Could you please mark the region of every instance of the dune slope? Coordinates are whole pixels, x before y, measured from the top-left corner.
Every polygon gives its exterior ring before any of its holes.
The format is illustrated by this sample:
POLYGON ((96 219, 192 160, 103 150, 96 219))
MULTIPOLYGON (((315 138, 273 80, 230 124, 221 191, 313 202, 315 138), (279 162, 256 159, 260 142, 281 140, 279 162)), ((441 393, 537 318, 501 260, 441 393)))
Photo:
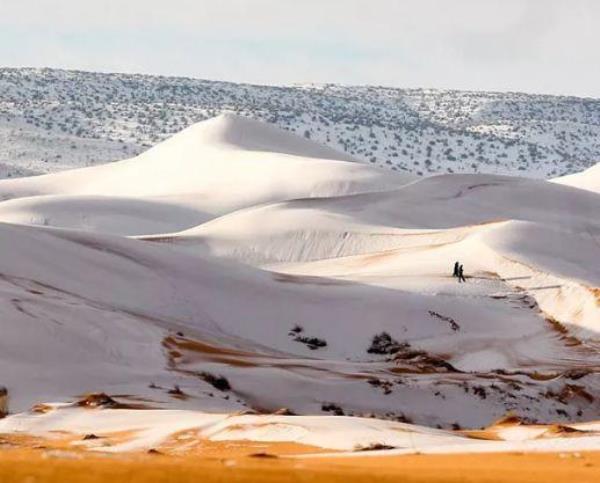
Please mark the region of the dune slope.
MULTIPOLYGON (((276 428, 277 436, 302 434, 307 445, 329 438, 337 441, 348 428, 385 428, 384 442, 397 441, 389 423, 351 419, 366 416, 439 428, 484 427, 510 412, 525 422, 566 423, 596 419, 600 409, 600 218, 600 194, 554 183, 493 175, 446 175, 414 180, 360 164, 307 141, 245 119, 227 116, 196 125, 134 159, 103 166, 26 179, 0 182, 0 243, 0 384, 8 388, 11 412, 21 412, 40 402, 92 404, 81 394, 104 392, 90 400, 106 405, 97 418, 116 417, 115 407, 142 412, 114 431, 135 430, 135 418, 152 418, 148 410, 195 410, 194 427, 203 418, 220 418, 237 411, 331 416, 276 428), (465 265, 466 283, 459 283, 451 274, 455 260, 465 265), (333 416, 351 416, 344 423, 330 424, 333 416)), ((0 431, 16 432, 24 420, 26 432, 57 417, 55 430, 71 428, 92 413, 64 412, 39 419, 34 415, 13 416, 0 425, 0 431)), ((256 440, 266 436, 261 430, 241 431, 234 426, 231 434, 256 440)), ((428 432, 411 426, 411 434, 428 432)))
POLYGON ((598 193, 600 193, 600 163, 599 163, 581 172, 552 179, 552 181, 557 183, 591 191, 598 193))
POLYGON ((15 201, 0 212, 0 219, 13 222, 98 230, 122 235, 158 233, 192 227, 216 216, 241 208, 266 202, 298 198, 327 197, 395 188, 412 180, 412 176, 386 172, 355 161, 330 149, 259 122, 232 115, 222 115, 216 118, 193 125, 164 142, 134 158, 114 163, 41 176, 1 181, 0 186, 0 199, 15 201), (105 222, 108 212, 113 219, 125 215, 119 224, 105 222), (64 195, 71 196, 72 203, 63 206, 64 195), (148 222, 159 214, 161 219, 152 224, 148 222), (144 209, 140 206, 145 203, 151 204, 144 209))

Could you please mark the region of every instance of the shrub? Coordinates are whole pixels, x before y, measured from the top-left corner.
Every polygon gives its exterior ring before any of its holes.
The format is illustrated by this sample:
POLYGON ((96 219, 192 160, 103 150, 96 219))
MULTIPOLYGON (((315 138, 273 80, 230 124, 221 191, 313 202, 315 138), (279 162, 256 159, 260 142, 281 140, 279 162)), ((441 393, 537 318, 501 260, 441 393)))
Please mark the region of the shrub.
POLYGON ((374 336, 370 346, 367 350, 368 353, 373 354, 388 354, 386 355, 394 354, 399 351, 408 348, 410 344, 404 343, 400 343, 394 339, 386 332, 382 332, 374 336))

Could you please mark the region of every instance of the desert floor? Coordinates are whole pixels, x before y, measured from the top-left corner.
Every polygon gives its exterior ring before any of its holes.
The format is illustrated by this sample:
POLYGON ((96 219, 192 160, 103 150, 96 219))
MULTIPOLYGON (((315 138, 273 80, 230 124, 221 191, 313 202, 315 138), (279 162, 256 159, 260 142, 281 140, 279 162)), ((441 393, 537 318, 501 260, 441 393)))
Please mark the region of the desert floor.
POLYGON ((580 483, 600 481, 600 453, 534 453, 388 456, 354 456, 350 458, 321 458, 299 459, 286 456, 292 453, 310 452, 310 448, 304 448, 289 444, 264 444, 240 442, 207 446, 203 452, 178 456, 159 453, 93 456, 80 452, 44 447, 17 448, 0 451, 0 479, 1 483, 24 482, 65 482, 69 481, 94 482, 220 482, 269 482, 273 481, 296 482, 345 482, 349 481, 408 482, 525 482, 580 483))

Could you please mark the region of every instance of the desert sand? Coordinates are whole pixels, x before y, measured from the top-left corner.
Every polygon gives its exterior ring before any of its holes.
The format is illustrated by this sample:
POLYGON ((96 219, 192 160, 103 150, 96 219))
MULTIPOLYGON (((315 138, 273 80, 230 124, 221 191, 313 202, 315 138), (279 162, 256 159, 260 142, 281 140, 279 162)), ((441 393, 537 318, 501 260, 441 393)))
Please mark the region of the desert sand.
POLYGON ((189 482, 200 480, 210 482, 339 482, 354 481, 359 482, 386 481, 451 483, 468 481, 489 483, 508 481, 518 483, 569 482, 594 483, 600 478, 600 453, 560 454, 527 454, 515 453, 486 455, 485 459, 477 455, 420 455, 396 457, 357 457, 350 459, 313 459, 300 461, 286 457, 287 447, 246 445, 234 449, 226 448, 200 455, 174 457, 157 454, 114 457, 82 456, 71 452, 65 453, 40 450, 7 450, 0 452, 0 480, 9 483, 23 483, 27 481, 63 482, 68 481, 104 482, 153 482, 166 481, 189 482), (266 453, 275 456, 261 456, 266 453))

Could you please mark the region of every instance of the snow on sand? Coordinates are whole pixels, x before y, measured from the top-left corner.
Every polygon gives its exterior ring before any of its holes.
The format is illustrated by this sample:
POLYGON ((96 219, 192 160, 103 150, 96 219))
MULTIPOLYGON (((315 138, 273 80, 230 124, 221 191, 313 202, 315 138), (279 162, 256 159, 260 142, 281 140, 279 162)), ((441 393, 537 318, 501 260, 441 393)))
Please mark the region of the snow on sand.
MULTIPOLYGON (((23 413, 1 421, 0 431, 141 431, 143 436, 128 443, 131 448, 195 427, 203 437, 297 441, 334 450, 377 443, 404 449, 450 447, 509 448, 497 442, 477 443, 459 435, 401 423, 444 427, 483 427, 511 411, 527 421, 572 423, 596 418, 600 410, 599 346, 600 294, 600 194, 551 182, 492 175, 442 175, 418 180, 365 165, 309 141, 250 120, 228 115, 195 125, 136 158, 112 164, 42 176, 0 182, 0 331, 0 384, 8 386, 11 412, 21 412, 43 401, 71 402, 84 393, 102 391, 155 410, 84 410, 63 407, 44 415, 23 413), (273 412, 283 407, 304 416, 226 416, 237 411, 273 412), (464 263, 468 283, 460 284, 450 276, 455 259, 464 263)), ((588 448, 599 443, 591 436, 576 444, 588 448)), ((557 445, 523 442, 533 449, 557 445)))

